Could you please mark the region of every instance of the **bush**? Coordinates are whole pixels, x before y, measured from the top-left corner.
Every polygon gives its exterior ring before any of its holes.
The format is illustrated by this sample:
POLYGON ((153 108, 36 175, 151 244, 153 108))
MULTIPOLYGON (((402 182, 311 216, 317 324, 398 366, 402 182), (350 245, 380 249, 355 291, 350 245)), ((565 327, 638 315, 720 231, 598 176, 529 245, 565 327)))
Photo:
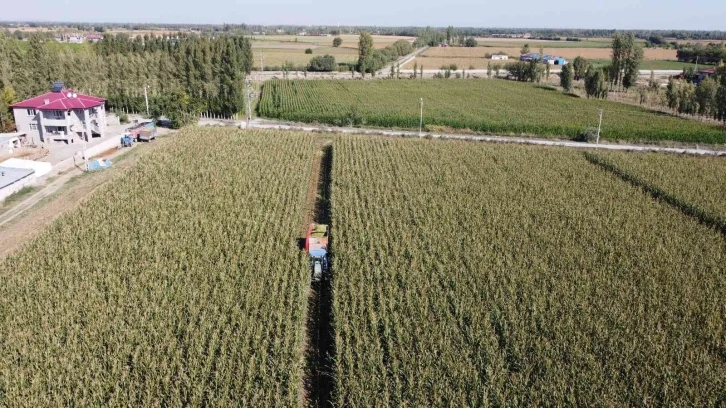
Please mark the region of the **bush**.
POLYGON ((125 113, 121 112, 119 113, 118 114, 120 124, 128 124, 130 121, 128 115, 125 113))
POLYGON ((308 48, 305 50, 305 54, 313 54, 313 50, 310 48, 308 48))
POLYGON ((464 45, 467 47, 477 47, 478 43, 477 42, 473 37, 470 37, 466 39, 464 45))
POLYGON ((187 112, 179 111, 173 111, 169 113, 168 118, 170 121, 170 128, 175 129, 179 129, 185 126, 193 124, 197 119, 197 117, 187 112))
POLYGON ((596 141, 597 139, 598 128, 587 128, 577 136, 574 140, 578 141, 583 142, 591 143, 596 141))
POLYGON ((312 58, 309 63, 307 67, 307 71, 318 72, 326 72, 335 71, 337 66, 334 56, 328 55, 318 56, 312 58))
POLYGON ((338 37, 336 37, 333 41, 333 47, 337 47, 336 48, 341 46, 343 41, 342 38, 338 37))

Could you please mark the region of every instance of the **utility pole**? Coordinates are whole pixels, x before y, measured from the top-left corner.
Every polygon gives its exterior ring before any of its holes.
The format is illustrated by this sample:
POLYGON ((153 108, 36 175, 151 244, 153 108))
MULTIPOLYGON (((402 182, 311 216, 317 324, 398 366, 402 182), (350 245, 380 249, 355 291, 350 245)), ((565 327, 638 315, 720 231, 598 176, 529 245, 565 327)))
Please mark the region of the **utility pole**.
POLYGON ((696 74, 698 71, 698 63, 699 57, 698 54, 696 58, 695 70, 696 74))
POLYGON ((424 102, 423 98, 420 98, 420 122, 419 133, 419 137, 423 137, 422 132, 423 114, 423 106, 424 102))
POLYGON ((246 82, 246 127, 249 128, 251 119, 252 119, 251 101, 255 96, 255 95, 252 89, 252 83, 250 78, 248 77, 245 82, 246 82))
POLYGON ((603 113, 603 109, 600 109, 599 112, 599 122, 597 135, 596 144, 600 144, 599 143, 601 128, 603 113))
POLYGON ((264 51, 261 51, 261 64, 260 68, 261 74, 264 73, 264 51))
POLYGON ((149 105, 148 96, 147 90, 148 86, 145 86, 144 89, 145 98, 146 108, 147 117, 151 116, 150 115, 149 105))

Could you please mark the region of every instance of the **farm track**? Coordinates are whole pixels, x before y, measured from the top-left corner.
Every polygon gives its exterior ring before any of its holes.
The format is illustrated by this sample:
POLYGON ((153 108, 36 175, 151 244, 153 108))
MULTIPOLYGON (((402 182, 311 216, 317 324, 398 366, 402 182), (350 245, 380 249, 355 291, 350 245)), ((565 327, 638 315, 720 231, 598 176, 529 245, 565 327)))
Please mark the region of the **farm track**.
MULTIPOLYGON (((654 145, 636 144, 596 144, 566 140, 535 138, 511 136, 488 136, 442 133, 424 133, 420 136, 418 132, 413 131, 367 128, 348 128, 329 126, 319 126, 299 124, 291 124, 287 122, 264 119, 256 119, 250 122, 250 128, 301 131, 319 133, 351 134, 411 138, 425 137, 434 139, 513 144, 546 146, 579 149, 590 149, 597 150, 655 152, 672 153, 702 156, 726 156, 726 150, 717 150, 697 147, 693 148, 667 147, 654 145)), ((199 125, 219 124, 225 121, 200 120, 199 125)))
MULTIPOLYGON (((334 377, 335 345, 332 314, 332 266, 328 271, 328 277, 318 282, 312 282, 308 296, 308 307, 306 313, 305 366, 304 375, 305 401, 304 405, 308 407, 331 407, 334 395, 335 381, 334 377)), ((329 225, 331 217, 330 210, 330 177, 332 170, 332 140, 326 140, 315 154, 312 164, 313 168, 310 179, 304 227, 311 222, 329 225)))

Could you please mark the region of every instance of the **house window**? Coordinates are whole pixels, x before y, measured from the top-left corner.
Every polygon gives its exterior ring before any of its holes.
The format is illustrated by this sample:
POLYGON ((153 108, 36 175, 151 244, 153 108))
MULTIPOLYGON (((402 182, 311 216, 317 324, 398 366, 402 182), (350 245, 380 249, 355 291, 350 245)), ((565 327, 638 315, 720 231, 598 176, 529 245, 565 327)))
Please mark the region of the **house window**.
POLYGON ((36 131, 38 130, 38 126, 37 123, 30 123, 29 125, 29 129, 32 131, 36 131))
POLYGON ((63 119, 65 116, 64 112, 59 110, 53 110, 55 111, 51 111, 51 117, 54 118, 59 119, 63 119))
POLYGON ((65 134, 66 129, 65 127, 57 126, 46 126, 46 132, 54 134, 65 134))
POLYGON ((34 109, 28 108, 30 109, 26 109, 27 113, 27 116, 32 116, 32 117, 36 116, 36 110, 34 109))

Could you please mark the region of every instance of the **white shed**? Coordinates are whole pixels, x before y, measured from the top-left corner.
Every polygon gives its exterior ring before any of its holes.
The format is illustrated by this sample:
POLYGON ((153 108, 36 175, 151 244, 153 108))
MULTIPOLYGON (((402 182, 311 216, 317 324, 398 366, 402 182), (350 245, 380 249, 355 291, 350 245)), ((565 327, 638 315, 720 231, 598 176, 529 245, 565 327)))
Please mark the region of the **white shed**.
POLYGON ((507 60, 509 59, 508 55, 497 54, 493 54, 491 57, 492 60, 507 60))
POLYGON ((0 154, 12 154, 16 148, 21 147, 21 138, 25 137, 25 133, 0 133, 0 154))
POLYGON ((0 163, 0 167, 20 169, 24 169, 33 170, 36 178, 41 177, 51 172, 52 168, 51 163, 29 160, 15 158, 11 158, 0 163))

